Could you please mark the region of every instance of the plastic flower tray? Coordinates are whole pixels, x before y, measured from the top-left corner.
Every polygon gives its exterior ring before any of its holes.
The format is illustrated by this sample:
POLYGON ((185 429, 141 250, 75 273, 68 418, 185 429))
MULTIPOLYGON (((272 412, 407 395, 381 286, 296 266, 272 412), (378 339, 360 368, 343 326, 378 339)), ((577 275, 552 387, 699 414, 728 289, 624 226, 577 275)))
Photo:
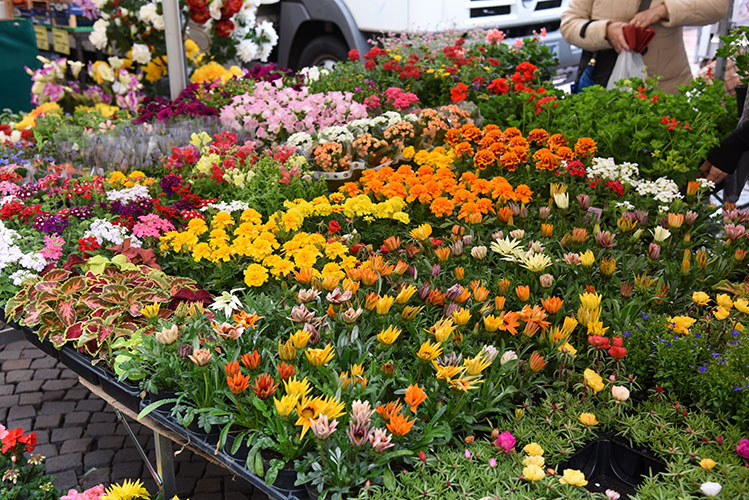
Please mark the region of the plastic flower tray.
POLYGON ((141 399, 140 395, 141 391, 139 387, 118 380, 115 374, 107 373, 99 376, 99 381, 104 392, 118 401, 134 412, 138 412, 140 407, 141 399))
POLYGON ((588 444, 557 467, 558 473, 562 473, 564 469, 576 469, 584 473, 588 482, 586 489, 592 492, 604 492, 608 489, 614 490, 621 494, 622 498, 627 498, 635 493, 636 489, 646 476, 666 471, 666 466, 663 462, 609 438, 602 438, 588 444))
POLYGON ((85 356, 69 346, 64 346, 59 352, 59 360, 74 372, 92 384, 101 385, 101 380, 107 378, 106 372, 101 368, 91 364, 92 358, 85 356))
POLYGON ((19 325, 10 325, 23 331, 26 340, 38 348, 46 354, 56 359, 59 359, 59 350, 47 339, 41 340, 36 333, 36 332, 27 327, 23 327, 19 325))

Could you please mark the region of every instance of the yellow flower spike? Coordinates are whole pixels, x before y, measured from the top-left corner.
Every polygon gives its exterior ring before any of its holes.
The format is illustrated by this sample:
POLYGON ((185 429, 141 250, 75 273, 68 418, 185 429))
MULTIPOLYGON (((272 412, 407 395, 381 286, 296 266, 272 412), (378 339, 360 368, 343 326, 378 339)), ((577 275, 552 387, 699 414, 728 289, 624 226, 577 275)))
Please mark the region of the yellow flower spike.
POLYGON ((322 366, 332 360, 335 354, 335 350, 329 342, 324 348, 320 349, 313 349, 309 348, 305 350, 305 355, 310 363, 312 365, 317 367, 322 366))
POLYGON ((393 326, 389 326, 386 330, 384 327, 377 336, 377 340, 384 346, 389 346, 393 344, 401 334, 402 330, 393 326))

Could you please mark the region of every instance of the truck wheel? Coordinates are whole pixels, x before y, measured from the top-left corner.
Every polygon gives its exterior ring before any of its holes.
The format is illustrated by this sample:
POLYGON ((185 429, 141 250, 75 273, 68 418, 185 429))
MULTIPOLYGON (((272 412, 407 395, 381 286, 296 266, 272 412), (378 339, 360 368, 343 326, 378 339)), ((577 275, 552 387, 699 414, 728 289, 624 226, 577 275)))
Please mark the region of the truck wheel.
POLYGON ((343 41, 333 36, 323 36, 311 40, 302 51, 299 60, 299 68, 314 66, 320 66, 326 68, 332 68, 336 63, 347 59, 348 49, 343 41))

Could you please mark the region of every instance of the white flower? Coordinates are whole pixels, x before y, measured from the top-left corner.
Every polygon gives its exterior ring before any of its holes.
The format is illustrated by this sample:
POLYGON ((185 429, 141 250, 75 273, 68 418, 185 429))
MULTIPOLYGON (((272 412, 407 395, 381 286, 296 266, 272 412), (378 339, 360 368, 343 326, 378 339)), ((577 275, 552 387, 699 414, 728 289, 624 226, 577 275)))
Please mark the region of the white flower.
POLYGON ((258 45, 254 41, 249 39, 245 39, 240 42, 237 47, 237 54, 241 61, 248 63, 258 58, 258 45))
POLYGON ((504 352, 501 358, 500 359, 500 365, 503 365, 510 361, 517 360, 518 358, 517 354, 513 351, 511 350, 507 350, 509 351, 504 352))
POLYGON ((562 210, 566 210, 569 206, 569 196, 566 192, 564 193, 555 193, 553 197, 554 201, 558 208, 562 210))
POLYGON ((654 231, 653 234, 655 242, 660 243, 668 239, 671 235, 670 230, 666 229, 661 226, 657 226, 654 231))
POLYGON ((118 201, 125 203, 143 198, 151 199, 147 186, 137 185, 132 186, 132 187, 119 190, 111 190, 106 193, 107 199, 109 201, 118 201))
POLYGON ((305 77, 305 82, 313 82, 319 80, 320 76, 320 70, 317 66, 307 67, 303 68, 298 72, 305 77))
POLYGON ((94 5, 95 5, 98 10, 102 10, 109 0, 93 0, 94 5))
POLYGON ((714 497, 718 495, 722 491, 722 487, 719 483, 713 482, 704 482, 700 487, 700 491, 707 496, 714 497))
POLYGON ((616 491, 612 489, 606 489, 605 492, 606 498, 610 500, 619 500, 620 498, 620 494, 616 491))
POLYGON ((209 209, 216 209, 214 210, 230 213, 238 211, 242 211, 247 210, 250 208, 248 203, 243 201, 235 200, 228 203, 223 201, 215 203, 211 203, 201 209, 201 211, 205 211, 209 209))
POLYGON ((145 23, 151 23, 153 18, 157 16, 157 11, 155 3, 148 3, 141 6, 138 12, 137 16, 139 20, 145 23))
POLYGON ((108 22, 102 19, 100 19, 95 22, 93 26, 93 30, 89 36, 89 40, 95 48, 99 50, 103 50, 107 47, 108 39, 106 31, 109 24, 108 22))
POLYGON ((208 6, 208 9, 211 17, 215 20, 220 20, 222 16, 221 17, 221 12, 222 0, 212 0, 208 6))
POLYGON ((151 52, 147 45, 144 44, 134 43, 132 49, 132 59, 140 64, 146 64, 152 60, 151 52))
POLYGON ((114 56, 108 58, 108 62, 112 69, 115 70, 119 69, 123 65, 124 61, 121 58, 114 56))
POLYGON ((151 20, 151 23, 156 30, 159 31, 164 31, 165 27, 165 23, 163 17, 164 16, 158 15, 151 20))
POLYGON ((78 78, 79 75, 84 65, 84 63, 80 61, 74 61, 68 60, 68 64, 71 70, 71 72, 74 78, 78 78))
POLYGON ((26 279, 31 279, 38 278, 38 275, 26 270, 21 269, 8 276, 15 286, 21 286, 26 279))
POLYGON ((221 310, 228 319, 231 313, 231 312, 240 309, 242 306, 240 299, 232 293, 240 289, 236 289, 229 292, 225 291, 218 297, 214 300, 213 304, 209 307, 215 310, 221 310))

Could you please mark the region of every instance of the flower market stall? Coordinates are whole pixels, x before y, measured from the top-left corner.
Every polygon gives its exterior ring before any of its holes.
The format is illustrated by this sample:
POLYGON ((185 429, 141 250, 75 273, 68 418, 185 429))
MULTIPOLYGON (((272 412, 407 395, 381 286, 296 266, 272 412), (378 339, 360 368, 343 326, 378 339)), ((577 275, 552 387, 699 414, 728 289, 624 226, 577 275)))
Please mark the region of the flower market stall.
MULTIPOLYGON (((746 210, 709 204, 713 184, 697 177, 700 161, 736 123, 736 111, 719 86, 697 81, 677 95, 663 94, 655 81, 627 80, 611 91, 595 88, 569 96, 546 83, 553 57, 538 36, 509 46, 496 29, 464 37, 392 39, 329 70, 311 68, 298 72, 261 64, 248 71, 203 63, 199 48, 185 47, 196 67, 192 83, 173 101, 155 95, 147 80, 157 62, 140 47, 85 66, 72 61, 48 61, 32 75, 36 109, 26 116, 4 116, 0 131, 0 295, 7 319, 23 328, 30 340, 77 372, 88 388, 167 438, 191 447, 277 498, 614 498, 741 497, 749 495, 749 340, 744 328, 748 304, 746 210), (85 70, 93 81, 85 88, 72 79, 85 70)), ((163 494, 171 499, 168 441, 159 447, 163 494)), ((115 38, 114 22, 94 32, 115 38)), ((154 24, 157 15, 146 10, 137 20, 154 24)))

